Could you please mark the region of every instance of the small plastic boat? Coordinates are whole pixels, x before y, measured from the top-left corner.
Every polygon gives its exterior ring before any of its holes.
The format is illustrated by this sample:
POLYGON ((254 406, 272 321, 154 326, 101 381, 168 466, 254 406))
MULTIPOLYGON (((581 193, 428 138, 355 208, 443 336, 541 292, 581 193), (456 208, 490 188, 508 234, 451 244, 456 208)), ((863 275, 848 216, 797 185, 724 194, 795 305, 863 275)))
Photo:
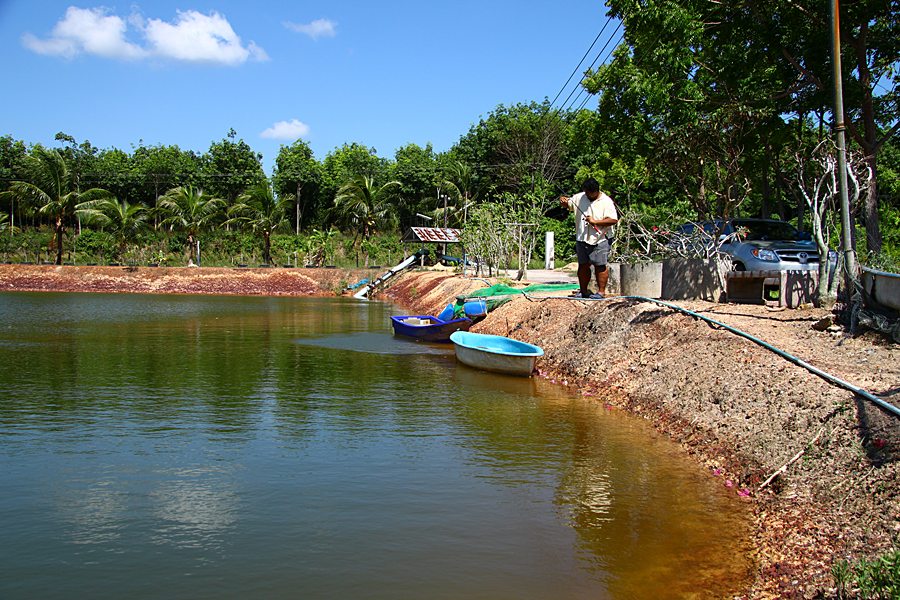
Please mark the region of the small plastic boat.
POLYGON ((454 343, 457 359, 464 364, 479 369, 488 371, 521 376, 530 376, 534 369, 536 359, 544 355, 543 348, 524 342, 501 336, 474 333, 466 331, 460 331, 452 334, 449 339, 454 343))
POLYGON ((391 320, 394 334, 414 338, 418 340, 432 342, 448 342, 452 333, 459 331, 467 331, 473 322, 467 318, 460 318, 447 321, 428 315, 404 315, 402 316, 392 316, 391 320))

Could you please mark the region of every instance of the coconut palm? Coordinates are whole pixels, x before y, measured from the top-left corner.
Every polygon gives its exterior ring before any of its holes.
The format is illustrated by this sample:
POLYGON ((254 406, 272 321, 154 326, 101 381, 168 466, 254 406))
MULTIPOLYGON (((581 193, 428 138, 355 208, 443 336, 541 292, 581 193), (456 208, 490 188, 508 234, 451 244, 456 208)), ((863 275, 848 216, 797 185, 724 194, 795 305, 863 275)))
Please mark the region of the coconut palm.
POLYGON ((271 237, 274 232, 285 227, 288 223, 288 209, 292 207, 294 198, 286 195, 277 199, 272 188, 266 180, 253 185, 237 198, 237 203, 228 210, 229 220, 225 223, 234 223, 253 232, 262 236, 264 245, 263 254, 263 261, 266 265, 271 263, 271 237))
POLYGON ((74 176, 62 155, 56 150, 49 150, 39 146, 34 148, 26 161, 31 178, 31 182, 17 181, 12 183, 8 192, 3 193, 38 208, 39 212, 52 218, 54 225, 56 253, 56 265, 62 265, 63 243, 67 225, 73 220, 77 205, 84 202, 109 196, 109 192, 98 187, 82 192, 77 189, 74 176))
POLYGON ((163 217, 159 224, 172 230, 184 231, 188 235, 189 255, 191 260, 196 259, 199 263, 199 256, 195 256, 196 243, 199 233, 214 224, 222 215, 225 204, 223 200, 206 195, 201 189, 189 185, 176 187, 168 191, 160 198, 157 209, 163 217))
POLYGON ((115 198, 103 198, 80 203, 76 208, 76 214, 88 223, 97 225, 114 235, 118 244, 119 259, 124 254, 128 243, 134 240, 139 232, 146 227, 149 216, 147 209, 142 205, 133 205, 125 201, 120 201, 115 198))
POLYGON ((454 202, 444 207, 443 201, 439 201, 435 214, 437 222, 443 222, 445 209, 448 222, 458 224, 465 224, 469 206, 475 201, 477 194, 475 188, 474 175, 470 165, 461 161, 456 161, 448 167, 448 177, 441 186, 454 202))
MULTIPOLYGON (((335 197, 334 208, 339 222, 349 229, 354 230, 354 246, 358 248, 358 243, 367 240, 375 233, 396 226, 397 219, 393 207, 388 201, 393 190, 401 185, 398 181, 391 181, 379 187, 375 183, 374 178, 367 176, 361 176, 341 187, 335 197)), ((365 260, 368 267, 368 253, 365 260)))

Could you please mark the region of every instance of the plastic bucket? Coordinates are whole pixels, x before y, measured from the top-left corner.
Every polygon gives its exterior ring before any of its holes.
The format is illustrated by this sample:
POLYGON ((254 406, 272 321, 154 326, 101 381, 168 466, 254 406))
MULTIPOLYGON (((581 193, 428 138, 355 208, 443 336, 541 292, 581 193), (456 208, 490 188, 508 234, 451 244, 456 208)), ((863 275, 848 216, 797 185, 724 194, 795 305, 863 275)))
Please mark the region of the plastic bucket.
POLYGON ((486 301, 482 299, 476 300, 469 300, 464 303, 464 312, 467 317, 472 318, 485 316, 487 313, 487 305, 486 301))

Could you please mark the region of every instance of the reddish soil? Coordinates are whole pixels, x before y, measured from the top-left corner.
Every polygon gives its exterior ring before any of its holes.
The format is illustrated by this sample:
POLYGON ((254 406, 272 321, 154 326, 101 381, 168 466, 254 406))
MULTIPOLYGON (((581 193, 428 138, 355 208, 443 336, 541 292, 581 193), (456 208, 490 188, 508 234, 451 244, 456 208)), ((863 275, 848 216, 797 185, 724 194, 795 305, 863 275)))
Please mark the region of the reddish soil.
POLYGON ((0 265, 0 291, 28 291, 140 293, 217 294, 282 296, 289 295, 335 295, 348 283, 354 283, 364 277, 372 277, 371 272, 336 269, 241 268, 140 267, 25 265, 0 265))

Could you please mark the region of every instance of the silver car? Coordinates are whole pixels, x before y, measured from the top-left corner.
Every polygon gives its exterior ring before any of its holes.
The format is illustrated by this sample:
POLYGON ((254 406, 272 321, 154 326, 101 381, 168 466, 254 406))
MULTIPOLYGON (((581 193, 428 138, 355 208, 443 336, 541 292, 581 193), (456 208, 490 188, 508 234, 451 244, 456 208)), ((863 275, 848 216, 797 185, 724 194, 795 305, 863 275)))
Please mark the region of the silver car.
MULTIPOLYGON (((695 240, 705 237, 710 241, 718 234, 719 252, 731 256, 733 269, 738 271, 763 270, 818 270, 820 258, 818 249, 808 233, 801 232, 788 222, 777 220, 740 218, 724 221, 720 220, 682 225, 676 232, 676 238, 695 240), (702 227, 702 232, 696 229, 702 227)), ((833 260, 837 257, 833 252, 829 252, 829 259, 833 260)))

